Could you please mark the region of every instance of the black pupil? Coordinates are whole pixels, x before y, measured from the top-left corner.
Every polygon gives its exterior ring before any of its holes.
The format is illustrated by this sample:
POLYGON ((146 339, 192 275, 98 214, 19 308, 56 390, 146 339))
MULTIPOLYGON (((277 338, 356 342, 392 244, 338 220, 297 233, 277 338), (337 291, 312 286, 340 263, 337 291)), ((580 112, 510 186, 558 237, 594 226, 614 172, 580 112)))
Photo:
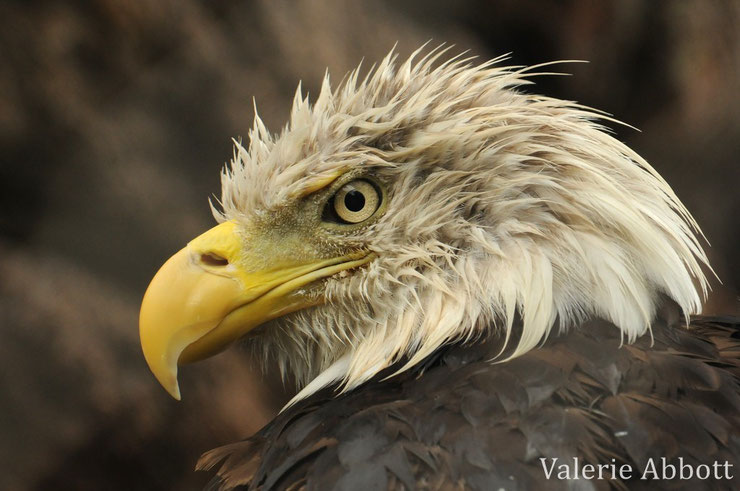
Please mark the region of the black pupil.
POLYGON ((352 212, 357 212, 363 209, 365 205, 365 198, 363 194, 359 191, 355 190, 351 190, 345 195, 344 200, 345 207, 352 212))

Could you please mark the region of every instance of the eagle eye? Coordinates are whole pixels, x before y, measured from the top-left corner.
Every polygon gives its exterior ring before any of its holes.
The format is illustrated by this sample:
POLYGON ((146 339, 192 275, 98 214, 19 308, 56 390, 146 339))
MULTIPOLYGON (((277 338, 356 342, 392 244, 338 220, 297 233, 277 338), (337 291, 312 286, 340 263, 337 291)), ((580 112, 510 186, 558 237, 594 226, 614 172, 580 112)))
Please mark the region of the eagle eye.
POLYGON ((328 205, 331 209, 332 213, 340 223, 355 224, 362 222, 373 216, 380 206, 381 196, 377 188, 367 180, 358 179, 350 182, 342 186, 336 193, 330 201, 328 205))

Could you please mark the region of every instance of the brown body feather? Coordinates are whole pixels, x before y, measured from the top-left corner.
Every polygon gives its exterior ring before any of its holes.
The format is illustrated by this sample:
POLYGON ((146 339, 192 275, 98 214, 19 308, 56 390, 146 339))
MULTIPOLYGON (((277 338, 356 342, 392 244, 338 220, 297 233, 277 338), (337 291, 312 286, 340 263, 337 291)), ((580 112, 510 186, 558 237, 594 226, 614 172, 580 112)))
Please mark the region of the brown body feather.
POLYGON ((688 329, 681 325, 677 308, 671 303, 652 326, 652 336, 643 336, 633 344, 621 345, 620 331, 608 322, 595 320, 559 336, 551 336, 543 346, 504 363, 489 363, 502 346, 495 340, 465 346, 452 344, 435 353, 417 367, 385 381, 383 373, 354 390, 338 395, 329 387, 288 408, 251 439, 209 451, 200 459, 199 469, 210 469, 222 463, 211 485, 215 489, 365 489, 739 489, 740 481, 740 318, 694 318, 688 329), (559 458, 563 464, 578 456, 582 464, 629 464, 634 471, 632 480, 613 479, 570 481, 546 478, 540 458, 559 458), (680 456, 687 465, 727 463, 734 479, 682 480, 639 480, 648 460, 664 457, 676 465, 680 456))

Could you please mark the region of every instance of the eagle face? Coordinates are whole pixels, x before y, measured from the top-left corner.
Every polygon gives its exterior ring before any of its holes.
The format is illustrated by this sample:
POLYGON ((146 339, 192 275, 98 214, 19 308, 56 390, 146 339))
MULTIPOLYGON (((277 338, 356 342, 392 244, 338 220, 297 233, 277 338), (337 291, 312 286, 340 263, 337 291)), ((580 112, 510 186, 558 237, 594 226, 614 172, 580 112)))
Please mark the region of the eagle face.
POLYGON ((535 347, 556 325, 561 330, 594 316, 610 320, 631 341, 649 329, 659 294, 671 296, 687 314, 699 311, 701 300, 693 279, 705 294, 707 282, 700 268, 707 260, 695 235, 696 225, 673 191, 641 157, 602 130, 596 114, 577 104, 519 92, 534 73, 531 68, 496 66, 500 58, 475 67, 460 57, 439 63, 443 50, 435 50, 415 62, 418 51, 398 67, 392 52, 361 81, 357 69, 334 91, 327 76, 313 106, 297 91, 289 124, 279 135, 271 135, 257 116, 246 148, 236 142, 233 161, 222 173, 221 211, 213 210, 220 224, 188 244, 160 269, 142 303, 140 328, 143 352, 154 375, 178 399, 177 366, 215 354, 240 337, 263 357, 276 359, 283 373, 290 373, 305 387, 298 398, 338 379, 349 390, 403 358, 410 368, 446 343, 499 335, 509 339, 516 314, 523 320, 513 357, 535 347))

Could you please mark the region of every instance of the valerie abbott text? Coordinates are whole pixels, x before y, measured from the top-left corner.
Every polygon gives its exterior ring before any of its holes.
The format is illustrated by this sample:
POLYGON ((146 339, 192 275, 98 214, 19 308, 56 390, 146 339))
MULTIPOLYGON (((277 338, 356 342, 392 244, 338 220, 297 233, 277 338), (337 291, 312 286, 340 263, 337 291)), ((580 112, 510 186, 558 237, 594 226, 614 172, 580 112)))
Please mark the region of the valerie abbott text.
POLYGON ((610 463, 600 464, 583 464, 578 457, 562 461, 558 458, 549 458, 541 457, 540 461, 546 479, 569 480, 625 480, 637 477, 642 480, 687 480, 691 479, 708 480, 728 480, 733 479, 733 465, 726 461, 716 461, 711 464, 691 464, 684 461, 683 457, 679 457, 677 461, 669 460, 663 457, 659 459, 650 458, 643 467, 639 468, 625 463, 617 463, 613 458, 610 463))

